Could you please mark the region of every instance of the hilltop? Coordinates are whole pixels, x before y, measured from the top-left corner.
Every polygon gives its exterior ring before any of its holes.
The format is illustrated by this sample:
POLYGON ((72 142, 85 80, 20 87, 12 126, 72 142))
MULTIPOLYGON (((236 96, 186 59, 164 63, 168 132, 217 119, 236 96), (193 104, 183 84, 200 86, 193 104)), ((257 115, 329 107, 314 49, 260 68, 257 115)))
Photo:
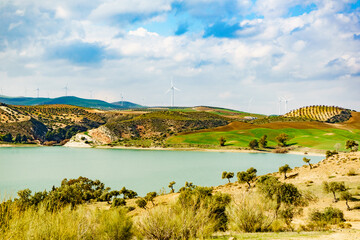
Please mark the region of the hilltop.
POLYGON ((317 106, 312 106, 304 107, 294 110, 284 115, 286 117, 298 117, 310 119, 320 121, 332 123, 341 122, 343 122, 350 119, 351 115, 351 110, 333 106, 315 105, 317 106))
POLYGON ((55 98, 42 98, 20 97, 10 97, 0 96, 0 102, 11 105, 33 106, 40 105, 59 105, 63 104, 81 107, 89 108, 93 108, 105 110, 124 109, 135 108, 139 108, 143 106, 131 102, 125 101, 110 103, 105 101, 93 99, 87 99, 71 96, 66 96, 55 98))

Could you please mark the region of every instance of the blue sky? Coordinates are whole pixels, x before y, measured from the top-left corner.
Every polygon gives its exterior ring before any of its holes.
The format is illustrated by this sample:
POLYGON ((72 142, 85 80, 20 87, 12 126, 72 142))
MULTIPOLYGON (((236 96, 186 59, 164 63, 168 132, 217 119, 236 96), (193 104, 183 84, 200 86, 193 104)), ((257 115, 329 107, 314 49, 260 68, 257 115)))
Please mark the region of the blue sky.
MULTIPOLYGON (((278 97, 289 98, 288 110, 307 105, 335 105, 360 110, 360 1, 350 0, 155 0, 107 0, 103 1, 65 0, 55 3, 43 0, 2 0, 0 6, 0 94, 12 96, 36 96, 35 88, 40 88, 40 95, 46 97, 57 97, 65 94, 64 87, 68 85, 70 95, 88 98, 93 97, 109 101, 118 101, 123 94, 125 100, 152 106, 170 105, 170 95, 166 93, 172 79, 180 91, 176 93, 175 104, 182 106, 211 105, 268 114, 279 113, 278 97)), ((286 111, 283 103, 280 111, 286 111)))

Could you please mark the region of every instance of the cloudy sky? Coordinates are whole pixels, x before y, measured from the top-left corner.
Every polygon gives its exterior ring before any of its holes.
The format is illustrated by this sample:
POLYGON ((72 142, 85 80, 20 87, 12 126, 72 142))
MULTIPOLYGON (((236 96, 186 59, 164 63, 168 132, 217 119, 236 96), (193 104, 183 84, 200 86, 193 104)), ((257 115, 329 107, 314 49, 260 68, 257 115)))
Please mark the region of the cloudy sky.
MULTIPOLYGON (((268 114, 279 113, 278 97, 289 98, 288 109, 317 104, 334 105, 360 110, 360 1, 352 0, 104 0, 65 0, 59 1, 37 0, 0 0, 0 94, 11 96, 36 96, 36 88, 40 88, 40 97, 56 97, 65 95, 64 87, 68 85, 68 94, 87 98, 91 97, 109 101, 119 101, 121 93, 126 100, 151 106, 170 105, 170 93, 166 94, 172 78, 180 92, 176 92, 175 104, 182 106, 209 105, 268 114)), ((282 103, 282 112, 286 111, 282 103)))

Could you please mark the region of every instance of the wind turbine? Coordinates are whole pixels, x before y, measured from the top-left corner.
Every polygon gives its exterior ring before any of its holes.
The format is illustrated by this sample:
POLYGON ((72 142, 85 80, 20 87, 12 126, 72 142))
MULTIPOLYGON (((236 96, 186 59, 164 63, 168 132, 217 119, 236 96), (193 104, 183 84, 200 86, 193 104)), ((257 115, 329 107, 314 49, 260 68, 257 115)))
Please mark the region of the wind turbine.
POLYGON ((289 98, 285 96, 283 97, 282 98, 282 99, 285 103, 285 107, 284 105, 285 109, 285 115, 287 112, 287 106, 288 102, 292 100, 292 98, 289 98))
POLYGON ((280 97, 278 97, 278 102, 279 100, 278 104, 279 102, 279 115, 281 115, 281 102, 284 100, 280 97))
POLYGON ((39 98, 39 88, 35 89, 35 90, 37 93, 37 98, 39 98))
POLYGON ((68 84, 65 84, 67 85, 63 88, 65 91, 65 96, 69 95, 68 94, 68 84))
POLYGON ((174 85, 172 79, 171 82, 171 87, 167 90, 166 94, 167 93, 171 91, 172 95, 171 96, 171 106, 174 107, 174 106, 175 90, 180 91, 180 89, 176 88, 174 85))
POLYGON ((125 105, 124 104, 123 98, 123 94, 121 92, 120 94, 121 102, 121 106, 125 105))

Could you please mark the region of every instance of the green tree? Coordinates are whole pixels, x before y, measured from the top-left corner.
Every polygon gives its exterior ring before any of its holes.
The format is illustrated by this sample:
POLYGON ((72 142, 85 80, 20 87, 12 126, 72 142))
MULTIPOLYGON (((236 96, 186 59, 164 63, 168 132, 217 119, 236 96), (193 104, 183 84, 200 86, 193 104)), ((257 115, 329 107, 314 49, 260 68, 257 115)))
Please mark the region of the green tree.
POLYGON ((17 143, 21 143, 22 139, 21 134, 17 134, 15 137, 14 142, 17 143))
POLYGON ((174 181, 170 182, 168 186, 171 190, 171 193, 174 193, 174 188, 173 187, 176 183, 177 182, 174 181))
POLYGON ((284 179, 287 179, 286 173, 292 170, 288 164, 286 164, 284 165, 280 167, 279 166, 279 171, 280 173, 284 173, 284 179))
MULTIPOLYGON (((260 177, 257 182, 257 186, 262 193, 268 198, 274 200, 276 203, 276 216, 282 204, 286 205, 288 207, 301 205, 301 200, 302 196, 299 190, 292 184, 285 183, 281 183, 278 179, 273 176, 264 175, 260 177)), ((289 208, 282 214, 284 218, 289 218, 285 220, 292 219, 293 215, 290 211, 293 209, 289 208)))
POLYGON ((326 150, 326 158, 328 158, 334 155, 338 154, 338 152, 336 150, 332 151, 328 150, 327 152, 326 150))
POLYGON ((6 142, 13 142, 13 138, 11 134, 12 133, 8 133, 3 136, 3 141, 6 142))
POLYGON ((112 201, 111 208, 119 207, 121 206, 125 206, 126 204, 126 203, 125 199, 119 198, 114 198, 112 201))
POLYGON ((250 183, 254 181, 256 179, 256 175, 257 171, 255 168, 251 167, 252 168, 247 169, 247 171, 238 172, 237 174, 238 182, 241 183, 245 183, 245 181, 248 185, 248 188, 251 188, 251 184, 250 183))
POLYGON ((226 140, 224 137, 221 137, 219 141, 220 145, 221 146, 225 146, 226 140))
POLYGON ((248 146, 252 149, 258 148, 259 146, 259 144, 257 140, 255 139, 254 139, 250 141, 248 146))
POLYGON ((309 165, 310 169, 312 169, 312 167, 311 162, 310 164, 311 159, 305 157, 304 156, 303 161, 309 165))
POLYGON ((28 139, 26 135, 23 135, 21 141, 23 143, 27 143, 27 141, 28 139))
POLYGON ((329 193, 333 193, 334 200, 332 201, 336 202, 339 200, 336 197, 336 192, 341 192, 346 191, 346 188, 344 182, 331 182, 329 183, 325 181, 324 183, 323 181, 323 188, 324 192, 329 193))
POLYGON ((289 140, 289 136, 287 134, 283 133, 282 133, 276 137, 276 141, 278 142, 278 145, 283 147, 287 146, 287 143, 285 143, 289 140))
POLYGON ((141 208, 146 209, 147 202, 144 198, 140 198, 136 200, 136 204, 141 208))
POLYGON ((223 179, 227 178, 230 184, 230 179, 234 177, 234 172, 228 172, 224 171, 222 174, 222 179, 223 179))
POLYGON ((348 191, 344 191, 342 192, 341 193, 340 198, 341 200, 345 200, 346 206, 347 206, 347 210, 350 211, 351 209, 348 203, 348 201, 352 200, 352 194, 348 191))
POLYGON ((267 140, 267 135, 264 135, 260 138, 259 143, 260 147, 262 148, 266 148, 267 146, 268 141, 267 140))
POLYGON ((147 201, 151 201, 153 205, 154 207, 155 205, 155 204, 153 200, 154 200, 154 199, 157 195, 157 193, 155 192, 151 192, 147 193, 147 195, 145 197, 146 202, 147 201))
POLYGON ((359 144, 355 141, 353 140, 347 140, 346 145, 346 149, 350 149, 350 151, 357 151, 358 147, 359 144))

